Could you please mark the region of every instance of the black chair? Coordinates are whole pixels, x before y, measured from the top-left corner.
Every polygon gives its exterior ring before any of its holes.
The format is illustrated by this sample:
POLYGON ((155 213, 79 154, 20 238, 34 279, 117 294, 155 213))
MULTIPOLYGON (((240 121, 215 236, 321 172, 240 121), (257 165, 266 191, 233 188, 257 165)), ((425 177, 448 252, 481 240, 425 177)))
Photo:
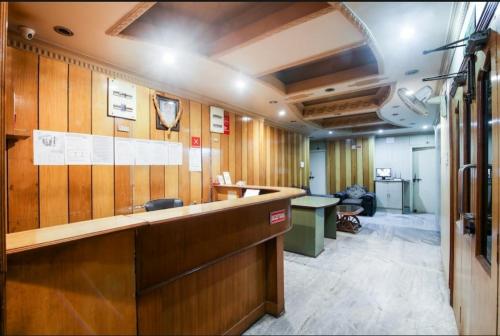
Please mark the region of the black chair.
POLYGON ((364 194, 358 198, 350 198, 347 190, 335 193, 334 197, 341 199, 339 204, 344 205, 357 205, 363 207, 364 211, 360 214, 363 216, 373 216, 376 212, 377 206, 375 193, 371 192, 368 192, 366 187, 359 186, 365 190, 364 194))
POLYGON ((178 207, 182 207, 183 205, 183 201, 179 199, 169 198, 171 199, 160 199, 148 201, 144 206, 145 206, 146 211, 153 211, 172 208, 178 207))

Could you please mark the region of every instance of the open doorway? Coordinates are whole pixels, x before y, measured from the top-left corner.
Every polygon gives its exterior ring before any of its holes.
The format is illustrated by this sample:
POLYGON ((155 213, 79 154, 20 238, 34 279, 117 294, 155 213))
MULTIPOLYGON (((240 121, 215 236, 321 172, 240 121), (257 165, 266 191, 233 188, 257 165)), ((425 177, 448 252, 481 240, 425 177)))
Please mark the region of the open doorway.
POLYGON ((435 213, 437 209, 436 208, 438 193, 436 163, 436 158, 435 147, 421 147, 412 149, 412 164, 413 176, 412 180, 413 184, 413 212, 418 213, 435 213))

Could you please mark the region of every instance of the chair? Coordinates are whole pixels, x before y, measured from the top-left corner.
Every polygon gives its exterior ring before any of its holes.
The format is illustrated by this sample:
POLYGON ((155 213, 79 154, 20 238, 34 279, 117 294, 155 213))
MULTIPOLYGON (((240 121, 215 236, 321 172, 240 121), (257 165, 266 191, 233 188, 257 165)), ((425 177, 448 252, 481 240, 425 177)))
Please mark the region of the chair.
POLYGON ((377 205, 376 202, 376 195, 372 192, 368 192, 366 187, 358 185, 353 185, 344 191, 338 192, 333 195, 341 200, 339 204, 344 205, 357 205, 363 207, 364 211, 359 215, 366 216, 372 216, 375 214, 377 205))
POLYGON ((161 199, 153 200, 146 202, 144 206, 147 212, 148 211, 153 211, 172 208, 178 207, 182 207, 183 205, 183 201, 179 199, 169 198, 171 199, 161 199))

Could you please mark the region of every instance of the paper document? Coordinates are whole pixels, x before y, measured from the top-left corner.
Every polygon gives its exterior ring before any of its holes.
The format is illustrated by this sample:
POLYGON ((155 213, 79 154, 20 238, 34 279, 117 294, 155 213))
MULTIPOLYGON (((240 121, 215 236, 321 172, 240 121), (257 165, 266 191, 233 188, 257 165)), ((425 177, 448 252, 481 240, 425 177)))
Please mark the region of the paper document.
POLYGON ((92 165, 92 135, 88 134, 72 133, 66 133, 65 160, 66 165, 92 165))
POLYGON ((247 197, 258 196, 260 194, 260 190, 252 189, 246 189, 244 194, 243 197, 247 197))
POLYGON ((135 141, 132 139, 115 137, 115 165, 135 165, 135 141))
POLYGON ((61 132, 57 132, 34 130, 33 133, 34 165, 65 165, 65 133, 61 132))
POLYGON ((182 156, 183 152, 182 143, 174 142, 169 142, 168 145, 169 148, 168 153, 168 160, 169 165, 182 165, 182 156))
POLYGON ((138 165, 151 165, 154 159, 152 150, 151 145, 149 140, 137 139, 135 139, 135 164, 138 165))
POLYGON ((152 156, 151 165, 167 165, 168 163, 168 142, 162 141, 157 141, 153 140, 149 142, 151 143, 150 144, 152 156))
POLYGON ((232 184, 231 177, 230 178, 230 173, 228 172, 223 172, 223 176, 224 178, 225 184, 230 185, 232 184))
POLYGON ((114 137, 109 136, 92 135, 92 165, 114 165, 114 137))
POLYGON ((194 172, 201 172, 202 170, 202 157, 201 148, 190 148, 189 157, 189 171, 194 172))

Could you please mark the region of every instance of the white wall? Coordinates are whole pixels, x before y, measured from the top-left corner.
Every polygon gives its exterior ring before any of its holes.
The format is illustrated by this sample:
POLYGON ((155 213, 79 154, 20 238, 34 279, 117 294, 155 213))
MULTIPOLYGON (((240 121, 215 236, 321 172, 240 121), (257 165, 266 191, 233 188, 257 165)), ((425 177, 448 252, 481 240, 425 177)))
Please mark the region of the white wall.
MULTIPOLYGON (((435 139, 433 133, 426 133, 428 134, 409 135, 397 136, 377 137, 375 141, 374 170, 373 175, 375 176, 375 168, 392 168, 392 176, 396 178, 401 178, 406 180, 410 180, 410 200, 411 210, 413 210, 413 183, 411 182, 412 178, 412 161, 413 159, 412 148, 419 147, 431 147, 435 146, 435 139)), ((437 194, 433 195, 429 195, 429 197, 436 197, 435 202, 437 202, 437 194)))

